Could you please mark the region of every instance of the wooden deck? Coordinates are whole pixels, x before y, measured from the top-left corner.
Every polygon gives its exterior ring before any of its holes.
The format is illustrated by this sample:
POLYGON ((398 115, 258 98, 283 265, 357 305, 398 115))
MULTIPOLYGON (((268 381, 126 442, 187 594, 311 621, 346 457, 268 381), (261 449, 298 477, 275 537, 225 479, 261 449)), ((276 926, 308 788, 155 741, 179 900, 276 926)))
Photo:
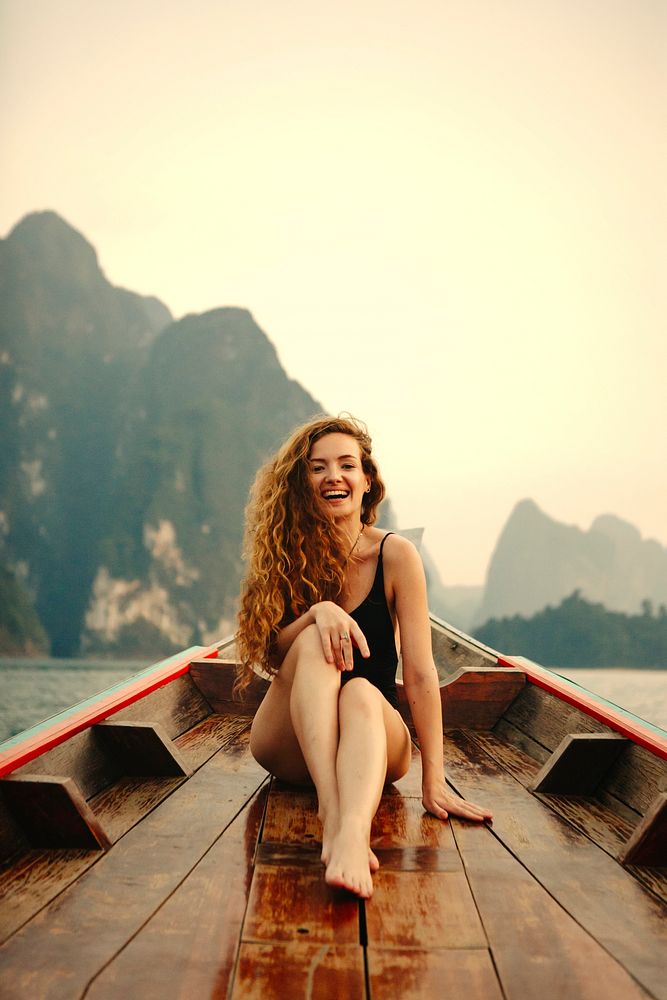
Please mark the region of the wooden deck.
POLYGON ((9 1000, 133 998, 363 998, 461 997, 467 1000, 541 1000, 667 998, 665 869, 622 867, 615 858, 633 825, 599 797, 530 790, 549 751, 530 755, 507 737, 506 728, 519 726, 520 706, 491 730, 458 729, 445 733, 445 756, 449 780, 459 793, 494 808, 493 826, 479 826, 454 819, 446 825, 422 811, 418 749, 409 774, 385 793, 373 825, 372 844, 381 862, 372 900, 364 903, 325 886, 319 856, 314 794, 271 782, 247 752, 249 718, 215 713, 169 734, 181 772, 120 777, 96 783, 89 762, 79 779, 112 848, 31 848, 6 865, 2 882, 0 996, 9 1000))

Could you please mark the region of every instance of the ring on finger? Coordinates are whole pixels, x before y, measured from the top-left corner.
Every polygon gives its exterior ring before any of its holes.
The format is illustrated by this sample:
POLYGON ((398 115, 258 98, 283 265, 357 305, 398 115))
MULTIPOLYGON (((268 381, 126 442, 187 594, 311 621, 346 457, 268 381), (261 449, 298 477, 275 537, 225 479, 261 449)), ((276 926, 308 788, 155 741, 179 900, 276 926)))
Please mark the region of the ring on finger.
POLYGON ((341 633, 339 637, 341 641, 349 641, 349 637, 350 638, 348 633, 341 633))

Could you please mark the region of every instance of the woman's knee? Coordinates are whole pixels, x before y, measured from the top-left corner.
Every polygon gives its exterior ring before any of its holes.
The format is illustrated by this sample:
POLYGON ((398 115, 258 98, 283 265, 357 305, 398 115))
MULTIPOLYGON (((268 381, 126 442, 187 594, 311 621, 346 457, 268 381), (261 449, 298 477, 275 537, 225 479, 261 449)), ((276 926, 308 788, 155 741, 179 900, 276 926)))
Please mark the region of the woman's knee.
POLYGON ((339 699, 339 711, 343 713, 350 712, 358 712, 368 716, 382 718, 383 710, 382 706, 383 696, 380 691, 365 678, 357 677, 349 680, 342 687, 339 699))

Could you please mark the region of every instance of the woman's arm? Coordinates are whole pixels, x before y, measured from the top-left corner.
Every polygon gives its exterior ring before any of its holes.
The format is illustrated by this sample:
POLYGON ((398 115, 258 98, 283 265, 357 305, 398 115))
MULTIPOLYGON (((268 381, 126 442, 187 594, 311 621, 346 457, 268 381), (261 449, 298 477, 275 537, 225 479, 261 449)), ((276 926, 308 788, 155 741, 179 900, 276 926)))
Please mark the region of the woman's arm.
POLYGON ((422 763, 422 790, 424 807, 439 818, 446 819, 449 813, 479 820, 492 817, 490 811, 462 799, 451 791, 445 783, 443 749, 443 724, 438 675, 433 659, 425 575, 420 557, 413 545, 406 539, 396 536, 385 548, 385 563, 393 596, 400 632, 404 685, 420 747, 422 763))
POLYGON ((319 630, 325 658, 329 663, 335 663, 339 670, 351 670, 353 666, 353 655, 352 642, 356 644, 364 657, 368 657, 370 653, 365 637, 355 620, 334 602, 326 601, 314 604, 308 611, 280 630, 273 644, 272 651, 272 660, 277 667, 282 662, 292 644, 300 633, 310 625, 315 624, 319 630), (349 635, 351 641, 341 642, 340 636, 344 634, 349 635))

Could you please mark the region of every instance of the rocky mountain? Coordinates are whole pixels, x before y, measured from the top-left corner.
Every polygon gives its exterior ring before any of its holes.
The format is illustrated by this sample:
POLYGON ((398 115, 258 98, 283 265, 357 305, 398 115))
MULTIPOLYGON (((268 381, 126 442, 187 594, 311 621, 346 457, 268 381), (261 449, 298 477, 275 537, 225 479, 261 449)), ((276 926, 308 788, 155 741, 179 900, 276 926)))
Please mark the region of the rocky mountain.
POLYGON ((112 494, 112 515, 100 546, 98 564, 85 621, 84 647, 136 653, 146 648, 171 649, 218 638, 231 631, 242 570, 241 549, 244 509, 251 481, 259 465, 293 427, 322 409, 296 382, 287 379, 274 348, 246 310, 225 307, 169 325, 157 339, 139 376, 119 442, 112 494))
POLYGON ((0 245, 0 561, 29 596, 50 639, 53 655, 77 655, 83 642, 86 651, 152 655, 180 647, 212 633, 230 617, 238 586, 243 507, 251 477, 266 454, 296 424, 322 408, 285 374, 268 339, 245 310, 224 309, 174 322, 162 303, 112 286, 101 271, 93 246, 53 212, 28 215, 0 245))
POLYGON ((93 246, 53 212, 28 215, 0 245, 0 529, 2 533, 2 557, 34 600, 37 614, 52 639, 54 653, 65 655, 75 652, 95 570, 99 527, 106 514, 113 473, 114 448, 131 384, 159 330, 172 318, 160 302, 112 286, 101 272, 93 246))
POLYGON ((667 549, 654 540, 644 540, 634 526, 612 515, 598 516, 588 531, 557 522, 544 513, 532 500, 523 500, 516 506, 502 532, 491 560, 482 602, 475 617, 475 624, 516 614, 531 615, 549 605, 557 605, 567 596, 578 590, 586 600, 602 603, 609 610, 636 613, 647 598, 657 606, 667 601, 667 549))

